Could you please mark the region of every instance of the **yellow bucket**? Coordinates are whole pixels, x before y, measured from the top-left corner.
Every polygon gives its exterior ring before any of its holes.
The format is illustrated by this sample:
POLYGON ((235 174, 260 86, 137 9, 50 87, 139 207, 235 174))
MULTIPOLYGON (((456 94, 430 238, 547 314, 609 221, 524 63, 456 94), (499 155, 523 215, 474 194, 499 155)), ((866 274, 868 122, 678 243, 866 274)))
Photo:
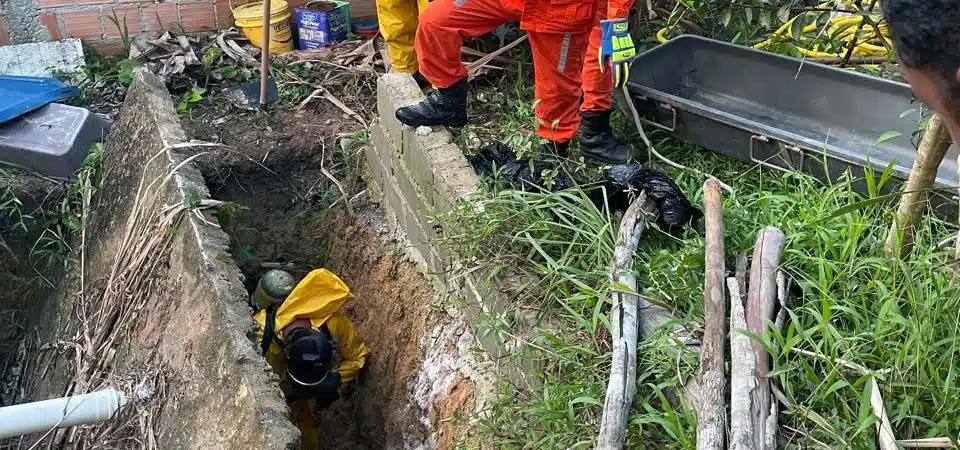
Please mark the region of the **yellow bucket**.
MULTIPOLYGON (((291 51, 293 46, 290 26, 291 15, 285 0, 272 0, 270 11, 270 54, 277 54, 291 51)), ((262 48, 263 38, 262 33, 263 15, 263 2, 254 2, 242 5, 232 9, 236 25, 241 28, 245 37, 256 47, 262 48)))

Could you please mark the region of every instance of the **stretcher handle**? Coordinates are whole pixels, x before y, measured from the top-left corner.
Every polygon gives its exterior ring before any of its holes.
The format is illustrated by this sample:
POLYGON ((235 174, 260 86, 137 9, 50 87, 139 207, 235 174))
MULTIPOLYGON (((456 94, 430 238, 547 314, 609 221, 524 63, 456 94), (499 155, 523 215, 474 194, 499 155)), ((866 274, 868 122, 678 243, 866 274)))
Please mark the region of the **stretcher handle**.
POLYGON ((749 140, 749 157, 750 161, 764 167, 789 173, 794 172, 803 171, 806 154, 800 146, 786 143, 763 135, 752 135, 749 140), (756 156, 756 147, 755 143, 757 141, 765 143, 773 141, 779 146, 779 152, 767 159, 761 159, 756 156), (778 156, 790 166, 792 162, 792 158, 790 156, 790 152, 799 155, 799 168, 787 167, 783 167, 769 162, 773 157, 778 156))

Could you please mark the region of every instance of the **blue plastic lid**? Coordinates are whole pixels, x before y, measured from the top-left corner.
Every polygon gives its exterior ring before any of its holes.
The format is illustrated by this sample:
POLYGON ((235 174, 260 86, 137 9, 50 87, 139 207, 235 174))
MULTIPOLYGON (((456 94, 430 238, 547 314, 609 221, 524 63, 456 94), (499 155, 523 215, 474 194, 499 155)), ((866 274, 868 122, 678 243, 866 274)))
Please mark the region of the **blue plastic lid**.
POLYGON ((359 31, 372 31, 378 29, 378 22, 355 22, 351 25, 353 29, 359 31))
POLYGON ((8 99, 0 106, 0 124, 51 103, 74 97, 80 93, 77 88, 70 86, 55 78, 10 76, 0 76, 0 98, 8 99))

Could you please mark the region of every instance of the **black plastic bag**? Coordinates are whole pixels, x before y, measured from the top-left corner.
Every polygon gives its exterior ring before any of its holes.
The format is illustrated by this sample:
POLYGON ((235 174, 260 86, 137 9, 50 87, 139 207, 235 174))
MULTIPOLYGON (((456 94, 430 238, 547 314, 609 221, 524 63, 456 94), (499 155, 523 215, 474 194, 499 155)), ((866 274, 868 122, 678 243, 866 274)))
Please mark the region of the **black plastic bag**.
MULTIPOLYGON (((591 192, 591 198, 598 206, 606 201, 613 210, 624 212, 635 194, 644 191, 655 203, 659 211, 658 223, 666 230, 671 231, 678 230, 703 216, 702 212, 691 204, 671 178, 662 172, 646 168, 637 162, 610 166, 603 184, 604 189, 596 189, 591 192), (605 191, 607 198, 602 198, 605 191)), ((511 148, 500 142, 495 141, 483 148, 478 154, 467 157, 477 174, 494 175, 495 167, 499 169, 500 179, 521 190, 542 189, 555 192, 569 188, 575 185, 568 175, 561 173, 554 177, 552 186, 546 187, 543 173, 556 168, 556 162, 548 159, 536 160, 518 159, 511 148)))
MULTIPOLYGON (((655 202, 660 213, 658 220, 661 226, 669 230, 679 229, 702 217, 702 212, 691 204, 671 177, 661 172, 646 168, 638 163, 612 165, 607 172, 608 185, 617 191, 613 196, 624 197, 624 191, 644 191, 648 197, 655 202)), ((625 209, 629 204, 629 199, 613 198, 610 202, 618 205, 615 209, 625 209)))
MULTIPOLYGON (((531 161, 527 159, 517 159, 513 150, 508 146, 498 141, 494 141, 486 146, 477 154, 467 158, 477 174, 494 175, 495 169, 499 170, 499 177, 515 188, 522 190, 535 189, 545 189, 547 183, 543 176, 544 171, 553 170, 556 166, 555 162, 545 159, 531 161)), ((554 177, 548 190, 554 192, 573 187, 573 183, 567 175, 562 173, 554 177)))

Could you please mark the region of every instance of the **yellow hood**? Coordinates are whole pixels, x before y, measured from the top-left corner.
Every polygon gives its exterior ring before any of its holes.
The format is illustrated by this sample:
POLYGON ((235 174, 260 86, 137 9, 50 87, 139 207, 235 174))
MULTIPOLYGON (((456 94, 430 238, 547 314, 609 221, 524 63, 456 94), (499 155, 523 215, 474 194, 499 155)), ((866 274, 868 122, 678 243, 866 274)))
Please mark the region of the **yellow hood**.
MULTIPOLYGON (((276 319, 276 329, 278 333, 295 319, 302 318, 310 319, 314 328, 318 328, 347 302, 352 298, 349 288, 338 276, 325 269, 317 269, 310 272, 292 291, 277 310, 276 319)), ((261 309, 254 317, 260 327, 261 335, 264 328, 266 311, 261 309)))

